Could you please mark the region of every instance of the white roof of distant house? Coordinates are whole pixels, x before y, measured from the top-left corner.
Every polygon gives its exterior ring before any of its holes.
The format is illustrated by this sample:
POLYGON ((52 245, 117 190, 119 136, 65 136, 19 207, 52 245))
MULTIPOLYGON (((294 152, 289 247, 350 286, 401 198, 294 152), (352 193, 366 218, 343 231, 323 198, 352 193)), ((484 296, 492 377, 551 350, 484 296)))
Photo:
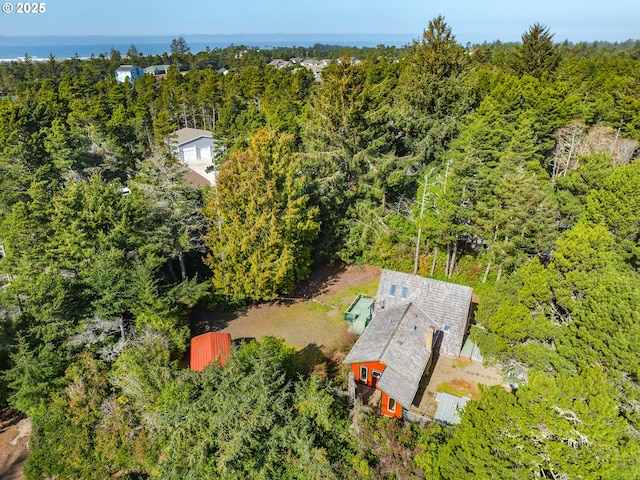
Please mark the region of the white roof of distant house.
POLYGON ((213 138, 212 132, 207 130, 198 129, 192 128, 183 128, 172 133, 175 137, 175 141, 179 146, 186 143, 202 137, 213 138))
POLYGON ((322 61, 309 58, 307 58, 300 62, 302 65, 307 66, 319 66, 324 65, 322 61))

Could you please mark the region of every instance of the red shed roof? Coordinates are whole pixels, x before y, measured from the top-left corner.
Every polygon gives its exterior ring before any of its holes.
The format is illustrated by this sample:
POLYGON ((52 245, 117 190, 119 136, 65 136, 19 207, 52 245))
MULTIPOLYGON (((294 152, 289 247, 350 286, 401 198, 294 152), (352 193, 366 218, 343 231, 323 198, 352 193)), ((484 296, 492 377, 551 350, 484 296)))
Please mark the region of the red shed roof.
POLYGON ((230 333, 210 332, 195 337, 191 339, 190 359, 190 368, 195 371, 202 371, 206 366, 217 358, 223 367, 230 353, 231 347, 231 337, 230 333))

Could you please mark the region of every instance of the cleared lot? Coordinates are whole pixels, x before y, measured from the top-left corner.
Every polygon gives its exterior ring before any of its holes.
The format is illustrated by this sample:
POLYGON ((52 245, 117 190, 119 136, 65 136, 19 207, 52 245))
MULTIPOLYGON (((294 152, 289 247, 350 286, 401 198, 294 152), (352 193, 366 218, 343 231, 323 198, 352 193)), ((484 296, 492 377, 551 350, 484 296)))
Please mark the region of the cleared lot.
POLYGON ((356 337, 346 331, 349 324, 343 320, 343 312, 359 292, 375 296, 381 269, 371 266, 339 266, 322 266, 314 270, 312 276, 296 292, 285 298, 267 303, 256 304, 237 312, 206 311, 199 310, 192 313, 192 333, 196 335, 210 331, 220 331, 230 333, 233 339, 273 336, 283 338, 289 345, 302 349, 314 346, 320 349, 326 355, 343 346, 354 342, 356 337))

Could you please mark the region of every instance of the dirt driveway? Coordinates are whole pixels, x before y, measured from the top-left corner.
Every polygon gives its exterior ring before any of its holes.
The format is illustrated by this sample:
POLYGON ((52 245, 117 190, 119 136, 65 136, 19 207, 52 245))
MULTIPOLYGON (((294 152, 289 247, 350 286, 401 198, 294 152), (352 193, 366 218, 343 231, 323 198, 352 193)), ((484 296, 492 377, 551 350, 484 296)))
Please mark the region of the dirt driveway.
POLYGON ((0 410, 0 477, 4 480, 22 480, 25 478, 23 474, 23 467, 29 453, 28 446, 29 437, 31 432, 31 421, 22 414, 6 408, 0 410))

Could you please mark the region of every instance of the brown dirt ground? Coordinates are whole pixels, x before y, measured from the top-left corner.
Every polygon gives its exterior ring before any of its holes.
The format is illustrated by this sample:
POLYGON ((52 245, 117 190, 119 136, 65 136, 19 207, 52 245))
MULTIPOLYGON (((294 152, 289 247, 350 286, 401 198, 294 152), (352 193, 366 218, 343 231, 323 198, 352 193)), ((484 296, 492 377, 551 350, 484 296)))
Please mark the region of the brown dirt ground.
POLYGON ((467 392, 471 398, 476 399, 480 397, 479 385, 493 386, 503 384, 503 378, 499 370, 494 367, 488 367, 477 361, 468 362, 448 357, 441 356, 432 374, 428 389, 435 394, 438 385, 446 383, 458 390, 467 392))
POLYGON ((0 410, 0 477, 4 480, 24 480, 23 467, 29 453, 28 444, 31 431, 31 423, 30 419, 15 411, 6 408, 0 410))
POLYGON ((457 389, 462 390, 471 391, 472 387, 472 386, 469 382, 459 379, 455 378, 448 383, 457 389))
POLYGON ((346 295, 342 298, 336 298, 336 294, 346 289, 379 278, 380 268, 371 266, 356 266, 337 265, 333 266, 321 266, 313 270, 310 278, 299 286, 294 293, 287 297, 270 302, 253 304, 244 310, 232 312, 197 310, 192 313, 191 320, 193 336, 212 331, 229 332, 233 339, 258 339, 265 336, 273 336, 282 338, 290 345, 300 349, 320 350, 327 355, 347 344, 354 343, 356 337, 347 332, 348 325, 343 319, 343 312, 356 295, 346 295))
POLYGON ((439 386, 444 384, 448 385, 459 392, 477 400, 481 397, 480 385, 491 386, 503 384, 503 378, 498 368, 486 366, 476 361, 469 362, 445 356, 438 356, 437 361, 430 376, 424 378, 419 391, 419 405, 411 409, 420 415, 433 416, 437 406, 435 398, 439 386))

